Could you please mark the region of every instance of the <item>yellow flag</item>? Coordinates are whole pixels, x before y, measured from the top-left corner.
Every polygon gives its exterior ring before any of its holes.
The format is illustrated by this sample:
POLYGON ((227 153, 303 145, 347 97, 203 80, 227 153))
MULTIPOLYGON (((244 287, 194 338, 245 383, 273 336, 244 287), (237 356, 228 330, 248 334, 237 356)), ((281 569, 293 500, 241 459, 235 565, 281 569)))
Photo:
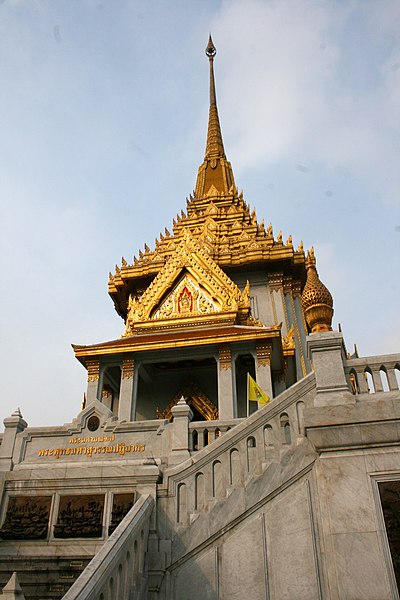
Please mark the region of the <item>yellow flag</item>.
POLYGON ((267 404, 270 400, 269 396, 264 392, 252 377, 248 373, 248 400, 258 402, 258 404, 263 405, 267 404))

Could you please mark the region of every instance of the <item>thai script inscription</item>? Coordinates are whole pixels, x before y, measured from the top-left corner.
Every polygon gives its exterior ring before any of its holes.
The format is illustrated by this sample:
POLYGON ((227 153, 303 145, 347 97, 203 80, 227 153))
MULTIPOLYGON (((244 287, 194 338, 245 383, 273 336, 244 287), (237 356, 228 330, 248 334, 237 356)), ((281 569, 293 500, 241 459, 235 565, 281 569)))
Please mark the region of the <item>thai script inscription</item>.
POLYGON ((69 443, 72 444, 84 443, 105 442, 111 442, 115 440, 115 436, 113 433, 112 435, 106 436, 99 436, 77 437, 72 437, 69 439, 69 443))
POLYGON ((84 455, 91 457, 94 455, 103 454, 117 454, 121 456, 130 453, 145 452, 145 444, 126 444, 122 442, 119 443, 114 445, 92 446, 76 446, 71 448, 39 449, 38 454, 39 457, 53 457, 58 459, 65 456, 84 455))

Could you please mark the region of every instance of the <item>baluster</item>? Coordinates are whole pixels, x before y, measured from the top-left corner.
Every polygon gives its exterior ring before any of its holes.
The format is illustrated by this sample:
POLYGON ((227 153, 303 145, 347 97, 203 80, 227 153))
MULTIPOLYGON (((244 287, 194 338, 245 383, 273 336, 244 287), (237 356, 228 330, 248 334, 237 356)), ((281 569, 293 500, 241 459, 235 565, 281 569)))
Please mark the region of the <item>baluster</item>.
POLYGON ((375 392, 381 392, 383 391, 383 387, 381 378, 380 371, 378 368, 374 367, 372 370, 372 376, 374 384, 375 392))
POLYGON ((366 393, 368 392, 368 388, 366 378, 363 370, 362 367, 356 370, 357 377, 360 393, 366 393))
POLYGON ((201 450, 204 446, 204 428, 198 428, 198 449, 201 450))
POLYGON ((396 377, 395 372, 393 367, 389 368, 387 368, 387 371, 388 383, 390 391, 396 391, 399 389, 398 386, 396 377))

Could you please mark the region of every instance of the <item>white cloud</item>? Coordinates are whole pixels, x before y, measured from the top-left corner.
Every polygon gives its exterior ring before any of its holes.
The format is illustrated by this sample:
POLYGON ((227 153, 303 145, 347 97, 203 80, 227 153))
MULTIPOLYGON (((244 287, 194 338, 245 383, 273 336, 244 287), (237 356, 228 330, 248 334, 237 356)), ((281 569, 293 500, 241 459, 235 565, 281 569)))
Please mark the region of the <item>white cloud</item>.
POLYGON ((223 105, 223 130, 230 139, 230 152, 241 169, 257 166, 275 161, 294 160, 299 156, 303 161, 325 166, 330 169, 341 168, 351 169, 355 175, 364 178, 384 191, 384 200, 400 201, 397 191, 400 184, 398 138, 400 123, 400 2, 309 3, 304 0, 293 0, 286 2, 268 2, 253 0, 243 3, 238 0, 224 3, 215 23, 215 40, 223 49, 223 56, 218 58, 218 89, 223 105), (358 18, 360 22, 358 36, 351 38, 351 23, 358 18), (377 13, 382 16, 376 24, 377 13))

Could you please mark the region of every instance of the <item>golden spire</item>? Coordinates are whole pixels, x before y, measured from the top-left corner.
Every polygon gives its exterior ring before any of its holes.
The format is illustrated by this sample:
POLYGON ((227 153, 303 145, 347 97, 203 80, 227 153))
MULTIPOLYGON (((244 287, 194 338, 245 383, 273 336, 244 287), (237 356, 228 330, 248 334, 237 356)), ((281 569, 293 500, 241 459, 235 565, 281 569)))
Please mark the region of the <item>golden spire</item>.
POLYGON ((203 164, 199 168, 195 192, 195 196, 198 198, 210 195, 228 194, 234 184, 233 172, 230 164, 226 159, 223 143, 216 99, 215 82, 213 64, 216 50, 210 34, 205 53, 209 59, 210 71, 210 101, 209 116, 207 138, 205 155, 203 164))
POLYGON ((313 247, 308 253, 306 262, 307 274, 307 280, 302 295, 302 305, 307 323, 313 333, 320 331, 328 331, 333 330, 331 326, 333 313, 333 301, 332 296, 327 288, 320 280, 316 268, 316 261, 313 247))
POLYGON ((209 59, 210 73, 210 100, 209 117, 207 139, 205 157, 206 159, 221 158, 221 157, 226 158, 225 155, 221 131, 218 112, 216 99, 215 82, 213 64, 214 58, 217 53, 210 34, 208 44, 205 52, 209 59))

